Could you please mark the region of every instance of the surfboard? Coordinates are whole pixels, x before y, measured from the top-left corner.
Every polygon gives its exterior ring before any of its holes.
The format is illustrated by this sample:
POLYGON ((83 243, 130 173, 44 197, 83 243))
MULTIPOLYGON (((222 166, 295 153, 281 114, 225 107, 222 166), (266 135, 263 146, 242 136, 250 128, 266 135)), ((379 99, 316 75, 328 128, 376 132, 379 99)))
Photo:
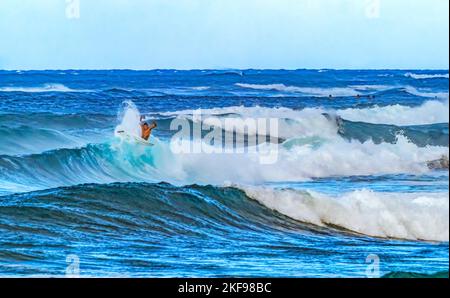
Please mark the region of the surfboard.
POLYGON ((117 131, 116 134, 121 136, 127 139, 127 140, 131 140, 141 145, 148 146, 153 146, 155 145, 146 140, 140 137, 133 135, 126 133, 128 132, 122 131, 117 131))

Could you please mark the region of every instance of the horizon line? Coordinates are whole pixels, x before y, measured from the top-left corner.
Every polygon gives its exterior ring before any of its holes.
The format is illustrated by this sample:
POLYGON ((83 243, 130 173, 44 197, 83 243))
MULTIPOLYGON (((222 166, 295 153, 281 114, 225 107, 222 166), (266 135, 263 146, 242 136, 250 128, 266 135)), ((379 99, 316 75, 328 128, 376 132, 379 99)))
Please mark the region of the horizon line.
POLYGON ((310 70, 316 71, 321 70, 344 71, 356 71, 360 70, 381 71, 412 71, 410 70, 418 71, 449 71, 449 68, 446 69, 442 68, 193 68, 189 69, 177 68, 152 68, 144 69, 122 68, 65 68, 31 69, 0 69, 0 71, 247 71, 251 70, 274 71, 287 71, 310 70))

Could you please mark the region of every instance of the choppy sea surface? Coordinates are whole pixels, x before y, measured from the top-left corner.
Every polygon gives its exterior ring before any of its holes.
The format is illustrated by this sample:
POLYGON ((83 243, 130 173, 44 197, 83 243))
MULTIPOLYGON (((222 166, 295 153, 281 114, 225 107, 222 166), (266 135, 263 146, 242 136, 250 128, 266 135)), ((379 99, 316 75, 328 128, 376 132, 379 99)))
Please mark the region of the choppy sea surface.
MULTIPOLYGON (((367 277, 371 275, 393 277, 449 276, 449 177, 447 169, 429 168, 428 162, 449 156, 449 71, 397 70, 357 71, 315 70, 164 70, 142 71, 120 70, 98 71, 60 70, 56 71, 0 71, 0 277, 63 276, 67 273, 90 277, 272 277, 367 277), (170 143, 176 132, 170 127, 174 120, 184 120, 201 111, 205 117, 237 120, 271 118, 278 120, 276 163, 263 164, 249 151, 230 153, 175 153, 170 143), (137 110, 158 125, 151 137, 152 147, 118 138, 114 130, 137 110)), ((247 137, 255 132, 245 130, 247 137)))

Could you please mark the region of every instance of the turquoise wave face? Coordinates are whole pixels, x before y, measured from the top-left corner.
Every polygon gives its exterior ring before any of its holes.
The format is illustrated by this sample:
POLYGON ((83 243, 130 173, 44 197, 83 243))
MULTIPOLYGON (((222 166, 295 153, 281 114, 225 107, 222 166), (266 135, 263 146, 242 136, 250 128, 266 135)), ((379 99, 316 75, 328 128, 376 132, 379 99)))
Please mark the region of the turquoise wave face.
POLYGON ((17 185, 13 191, 21 191, 21 188, 41 189, 94 182, 99 183, 109 183, 117 181, 151 181, 153 172, 144 169, 151 169, 154 161, 153 149, 144 148, 126 143, 116 147, 112 142, 98 145, 87 145, 86 147, 69 149, 59 149, 38 154, 22 156, 0 156, 1 180, 17 185))

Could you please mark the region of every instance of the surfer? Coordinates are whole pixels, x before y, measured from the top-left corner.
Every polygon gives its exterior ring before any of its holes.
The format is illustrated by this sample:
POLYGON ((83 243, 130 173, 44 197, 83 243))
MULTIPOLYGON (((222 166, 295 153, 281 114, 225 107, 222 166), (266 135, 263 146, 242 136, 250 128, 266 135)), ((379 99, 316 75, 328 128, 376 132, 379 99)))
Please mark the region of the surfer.
POLYGON ((154 128, 158 127, 157 126, 156 122, 153 122, 150 126, 146 120, 145 122, 145 116, 142 115, 140 118, 141 124, 140 122, 141 128, 141 136, 144 140, 148 140, 151 134, 151 132, 154 128))

